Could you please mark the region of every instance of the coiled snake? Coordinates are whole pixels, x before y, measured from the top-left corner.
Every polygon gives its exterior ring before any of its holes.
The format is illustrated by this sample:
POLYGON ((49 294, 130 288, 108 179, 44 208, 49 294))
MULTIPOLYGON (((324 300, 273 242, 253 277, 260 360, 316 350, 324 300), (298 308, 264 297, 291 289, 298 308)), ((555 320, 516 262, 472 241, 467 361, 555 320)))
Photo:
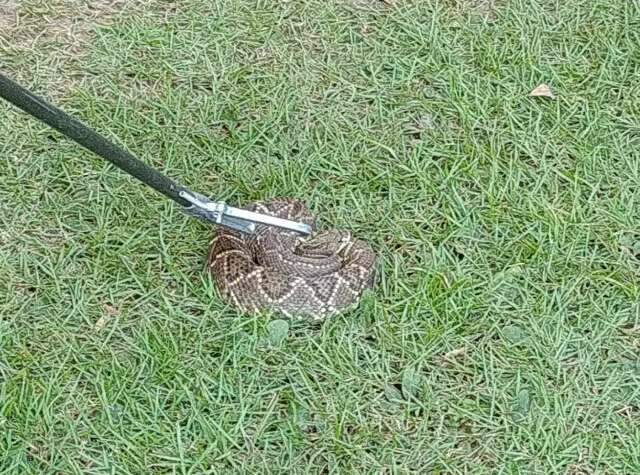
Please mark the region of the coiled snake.
POLYGON ((300 201, 290 199, 275 199, 253 203, 245 209, 312 225, 314 232, 310 237, 302 238, 294 232, 259 224, 255 233, 247 235, 225 228, 217 229, 211 242, 208 258, 208 267, 223 298, 245 312, 276 311, 290 317, 322 319, 346 310, 356 304, 364 290, 372 286, 375 278, 375 254, 368 244, 352 237, 348 232, 332 230, 315 233, 315 219, 300 201))

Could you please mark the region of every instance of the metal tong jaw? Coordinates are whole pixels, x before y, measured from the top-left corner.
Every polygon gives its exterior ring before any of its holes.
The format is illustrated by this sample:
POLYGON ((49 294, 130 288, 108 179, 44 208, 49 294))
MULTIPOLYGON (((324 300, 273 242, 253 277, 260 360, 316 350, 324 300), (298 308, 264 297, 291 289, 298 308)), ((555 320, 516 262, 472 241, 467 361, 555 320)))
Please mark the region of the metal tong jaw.
POLYGON ((303 223, 288 220, 246 210, 229 206, 222 202, 218 202, 212 201, 204 196, 194 192, 181 190, 178 195, 190 203, 192 205, 182 209, 184 212, 194 217, 233 229, 243 233, 250 234, 254 232, 257 224, 263 224, 297 232, 302 235, 309 235, 312 231, 311 226, 303 223))

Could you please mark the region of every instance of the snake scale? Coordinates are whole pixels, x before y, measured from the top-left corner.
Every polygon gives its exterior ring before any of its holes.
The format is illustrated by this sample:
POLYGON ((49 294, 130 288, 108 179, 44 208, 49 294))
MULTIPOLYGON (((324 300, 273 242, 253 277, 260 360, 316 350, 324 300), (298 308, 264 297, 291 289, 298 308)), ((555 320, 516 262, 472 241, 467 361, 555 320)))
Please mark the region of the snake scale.
POLYGON ((316 232, 314 217, 300 201, 287 198, 278 198, 251 203, 245 209, 308 224, 314 229, 310 237, 301 237, 294 232, 260 224, 252 234, 245 234, 226 228, 217 228, 211 241, 207 262, 209 270, 224 300, 245 312, 277 311, 289 317, 308 318, 319 320, 342 312, 356 305, 364 290, 374 285, 376 256, 371 247, 363 241, 353 238, 349 232, 334 230, 316 232))

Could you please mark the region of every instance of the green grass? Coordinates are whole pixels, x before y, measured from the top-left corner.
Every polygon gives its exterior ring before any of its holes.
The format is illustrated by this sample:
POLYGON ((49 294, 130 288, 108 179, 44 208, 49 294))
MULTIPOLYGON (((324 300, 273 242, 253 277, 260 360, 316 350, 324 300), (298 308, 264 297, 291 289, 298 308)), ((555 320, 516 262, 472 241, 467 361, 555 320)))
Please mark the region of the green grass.
MULTIPOLYGON (((269 344, 269 316, 242 316, 222 303, 203 268, 211 229, 182 215, 170 202, 4 103, 0 111, 0 473, 538 473, 640 473, 640 5, 630 0, 498 1, 487 19, 485 2, 427 1, 383 3, 370 0, 269 2, 188 0, 172 4, 160 2, 118 17, 86 39, 85 56, 60 67, 61 45, 52 39, 19 48, 6 37, 0 44, 3 69, 48 98, 62 77, 70 80, 55 102, 187 186, 237 205, 272 196, 300 197, 317 213, 322 227, 346 228, 373 245, 380 257, 379 283, 356 310, 322 324, 292 323, 284 342, 269 344), (543 81, 553 87, 557 101, 527 97, 528 92, 543 81)), ((29 20, 52 15, 30 1, 29 20)))

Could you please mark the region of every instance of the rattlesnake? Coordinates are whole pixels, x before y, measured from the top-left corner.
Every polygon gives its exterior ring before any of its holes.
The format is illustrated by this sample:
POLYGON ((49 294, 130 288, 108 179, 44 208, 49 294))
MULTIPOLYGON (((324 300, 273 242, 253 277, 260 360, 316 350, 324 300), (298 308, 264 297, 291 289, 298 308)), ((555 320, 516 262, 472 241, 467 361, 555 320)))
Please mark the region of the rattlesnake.
POLYGON ((282 198, 255 202, 247 206, 248 210, 309 224, 314 231, 310 237, 302 238, 294 232, 259 224, 255 232, 249 235, 225 228, 218 228, 211 242, 207 264, 222 297, 228 302, 245 312, 276 311, 290 317, 322 319, 341 312, 354 306, 365 289, 372 287, 375 276, 375 254, 368 244, 352 237, 348 232, 333 230, 315 232, 315 219, 301 202, 293 199, 282 198))

